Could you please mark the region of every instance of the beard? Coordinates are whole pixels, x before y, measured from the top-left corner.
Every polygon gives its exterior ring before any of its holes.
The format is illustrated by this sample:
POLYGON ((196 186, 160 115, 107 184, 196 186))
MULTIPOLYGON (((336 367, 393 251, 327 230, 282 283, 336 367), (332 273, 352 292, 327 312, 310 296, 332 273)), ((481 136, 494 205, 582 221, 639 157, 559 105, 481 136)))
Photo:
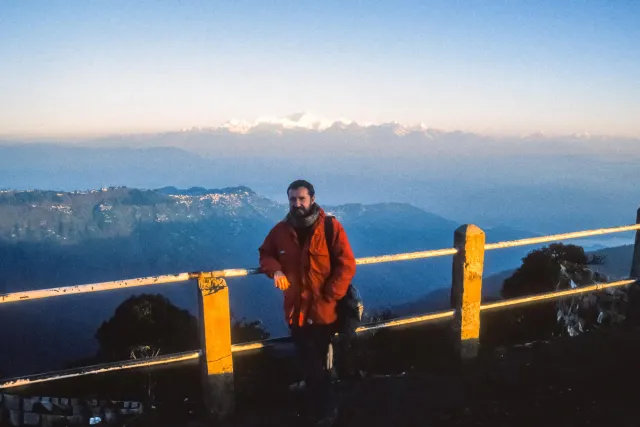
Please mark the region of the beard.
POLYGON ((308 216, 312 211, 313 205, 312 205, 307 209, 303 208, 305 207, 300 207, 296 208, 291 206, 290 211, 291 215, 297 218, 302 218, 308 216))

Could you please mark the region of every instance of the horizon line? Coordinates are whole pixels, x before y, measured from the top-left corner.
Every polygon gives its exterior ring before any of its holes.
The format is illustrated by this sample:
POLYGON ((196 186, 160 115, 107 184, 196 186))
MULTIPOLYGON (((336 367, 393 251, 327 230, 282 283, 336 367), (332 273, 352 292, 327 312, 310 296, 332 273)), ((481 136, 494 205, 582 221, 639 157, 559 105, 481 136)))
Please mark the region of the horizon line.
MULTIPOLYGON (((13 143, 71 143, 94 142, 105 139, 114 138, 147 138, 161 135, 174 134, 201 133, 223 133, 240 137, 260 134, 260 131, 235 132, 221 126, 195 126, 188 128, 176 128, 152 130, 101 132, 80 132, 66 133, 56 132, 0 133, 0 144, 13 143)), ((402 123, 393 121, 388 122, 360 124, 352 121, 350 125, 356 125, 364 129, 380 127, 387 125, 399 125, 410 131, 405 134, 396 134, 399 138, 415 133, 439 133, 445 135, 459 133, 487 138, 504 139, 521 139, 534 138, 549 139, 556 138, 561 139, 565 138, 592 139, 623 139, 640 140, 640 135, 608 133, 574 132, 548 132, 544 131, 518 132, 481 131, 464 129, 445 129, 433 127, 427 127, 423 129, 415 129, 415 126, 406 125, 402 123)), ((281 132, 297 132, 320 133, 331 131, 331 127, 324 129, 309 129, 301 127, 293 128, 280 127, 281 132)), ((275 131, 277 125, 271 123, 275 131)), ((334 124, 341 123, 337 120, 334 124)), ((274 131, 273 135, 277 135, 274 131)))
POLYGON ((242 135, 260 133, 259 127, 264 126, 269 130, 282 131, 323 132, 333 129, 336 125, 346 127, 353 126, 364 129, 395 125, 403 130, 395 135, 402 136, 415 132, 449 134, 460 133, 492 138, 553 138, 640 139, 640 134, 590 132, 584 129, 571 132, 554 132, 538 128, 518 131, 488 127, 455 128, 443 126, 429 126, 425 120, 406 122, 395 120, 383 120, 374 122, 365 120, 353 120, 342 117, 335 119, 309 111, 302 110, 288 115, 258 115, 251 119, 243 119, 233 118, 204 125, 178 126, 164 128, 125 128, 117 130, 75 131, 70 132, 58 131, 49 132, 44 131, 10 132, 3 133, 0 129, 0 143, 4 140, 15 140, 12 142, 50 142, 54 140, 61 142, 89 142, 102 139, 117 138, 151 137, 161 135, 194 132, 222 132, 242 135))

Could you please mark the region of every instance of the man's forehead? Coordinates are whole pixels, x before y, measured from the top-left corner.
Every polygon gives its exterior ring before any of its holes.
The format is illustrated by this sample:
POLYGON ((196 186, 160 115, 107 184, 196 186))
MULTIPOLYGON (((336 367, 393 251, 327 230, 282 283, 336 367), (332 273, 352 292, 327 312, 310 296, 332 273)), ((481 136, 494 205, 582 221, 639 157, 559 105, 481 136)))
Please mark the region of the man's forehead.
POLYGON ((299 187, 301 188, 293 189, 289 190, 289 197, 304 197, 309 196, 309 194, 308 189, 304 187, 299 187))

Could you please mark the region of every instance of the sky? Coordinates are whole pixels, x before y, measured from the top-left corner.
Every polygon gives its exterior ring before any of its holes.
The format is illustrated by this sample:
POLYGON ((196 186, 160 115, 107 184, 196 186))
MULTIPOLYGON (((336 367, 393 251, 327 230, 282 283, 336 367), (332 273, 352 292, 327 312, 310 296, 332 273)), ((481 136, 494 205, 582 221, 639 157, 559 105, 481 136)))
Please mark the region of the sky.
POLYGON ((232 118, 251 120, 261 116, 280 117, 305 110, 329 118, 374 123, 394 121, 409 124, 423 123, 430 127, 493 134, 519 134, 537 132, 553 134, 584 133, 640 138, 640 1, 500 1, 238 1, 180 1, 0 0, 0 136, 18 138, 54 136, 64 137, 177 130, 183 128, 217 126, 232 118))

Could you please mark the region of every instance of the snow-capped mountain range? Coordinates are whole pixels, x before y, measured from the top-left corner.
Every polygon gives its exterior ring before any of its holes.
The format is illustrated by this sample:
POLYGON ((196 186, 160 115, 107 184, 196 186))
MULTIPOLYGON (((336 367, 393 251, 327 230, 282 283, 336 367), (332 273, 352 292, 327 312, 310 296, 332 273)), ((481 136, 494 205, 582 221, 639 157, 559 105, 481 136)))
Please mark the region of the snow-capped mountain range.
MULTIPOLYGON (((309 131, 313 131, 320 132, 334 130, 350 130, 354 131, 375 128, 384 128, 388 129, 395 134, 401 136, 411 133, 418 132, 427 134, 433 132, 442 132, 427 127, 423 122, 416 125, 405 125, 394 121, 380 124, 366 123, 360 123, 343 118, 335 120, 316 115, 312 113, 303 112, 289 115, 281 118, 269 116, 263 116, 259 117, 253 121, 238 119, 232 119, 215 128, 207 130, 225 131, 237 134, 247 134, 268 131, 276 133, 281 133, 286 130, 309 131)), ((196 129, 183 129, 188 132, 196 129)))
POLYGON ((280 135, 290 132, 347 132, 355 134, 382 131, 387 134, 393 134, 397 136, 418 135, 427 139, 432 139, 445 135, 463 134, 496 139, 546 140, 559 138, 577 140, 606 140, 611 138, 603 135, 592 135, 586 132, 577 132, 566 135, 558 135, 548 134, 542 131, 518 135, 504 136, 496 136, 482 135, 471 132, 456 130, 443 130, 428 126, 422 122, 415 124, 408 124, 394 121, 379 123, 359 122, 343 118, 332 119, 309 112, 299 112, 282 117, 268 116, 261 116, 251 120, 233 118, 215 127, 199 127, 183 128, 181 132, 208 132, 212 133, 246 135, 267 133, 268 134, 280 135))

